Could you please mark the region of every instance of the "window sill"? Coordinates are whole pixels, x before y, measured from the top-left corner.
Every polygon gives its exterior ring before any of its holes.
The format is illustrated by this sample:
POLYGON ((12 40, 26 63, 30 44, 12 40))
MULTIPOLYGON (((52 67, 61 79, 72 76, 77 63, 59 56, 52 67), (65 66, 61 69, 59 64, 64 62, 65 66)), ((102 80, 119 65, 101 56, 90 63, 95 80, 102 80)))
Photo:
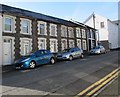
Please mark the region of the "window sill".
POLYGON ((32 35, 32 33, 28 33, 20 32, 20 34, 28 35, 32 35))
POLYGON ((3 31, 6 33, 13 33, 13 31, 3 31))

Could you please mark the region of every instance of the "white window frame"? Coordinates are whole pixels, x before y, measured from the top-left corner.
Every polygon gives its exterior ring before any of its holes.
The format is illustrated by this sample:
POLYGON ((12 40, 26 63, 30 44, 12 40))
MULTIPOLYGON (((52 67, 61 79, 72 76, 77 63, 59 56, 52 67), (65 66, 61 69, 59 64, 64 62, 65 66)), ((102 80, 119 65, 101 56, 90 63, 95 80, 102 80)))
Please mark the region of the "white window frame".
POLYGON ((76 28, 76 36, 77 38, 81 38, 81 33, 80 28, 76 28))
POLYGON ((38 28, 38 35, 47 35, 47 23, 43 21, 38 21, 38 26, 37 24, 38 28), (40 24, 44 24, 44 34, 41 34, 40 31, 40 24))
POLYGON ((68 27, 68 31, 69 35, 70 38, 74 38, 74 32, 72 27, 68 27))
POLYGON ((11 33, 15 33, 16 32, 15 29, 15 21, 16 17, 8 15, 3 15, 3 31, 6 32, 11 33), (9 31, 5 30, 5 20, 6 18, 11 19, 11 31, 9 31))
POLYGON ((84 29, 82 29, 82 38, 86 38, 86 30, 84 29))
POLYGON ((32 50, 32 39, 28 38, 20 38, 20 42, 21 40, 20 45, 21 45, 20 48, 20 53, 21 55, 25 55, 24 52, 24 51, 23 47, 25 42, 29 44, 29 52, 33 51, 32 50))
POLYGON ((51 41, 55 41, 56 43, 56 51, 53 52, 58 52, 58 40, 56 39, 50 39, 50 52, 51 50, 51 41))
POLYGON ((81 39, 77 39, 77 48, 78 46, 81 50, 82 47, 82 43, 81 39), (80 42, 80 46, 79 43, 78 42, 80 42))
POLYGON ((61 46, 62 50, 67 49, 67 39, 61 39, 61 46), (64 40, 66 43, 66 48, 63 48, 62 44, 64 40))
POLYGON ((86 40, 83 40, 82 42, 83 50, 87 50, 87 45, 86 40), (85 44, 84 45, 84 43, 85 43, 85 44))
POLYGON ((20 26, 21 32, 20 33, 28 35, 31 35, 32 33, 32 31, 31 26, 32 28, 31 24, 31 20, 22 18, 20 18, 21 22, 20 21, 21 26, 21 28, 20 26), (25 21, 29 22, 28 29, 28 34, 27 32, 23 32, 22 24, 24 20, 25 21))
POLYGON ((46 38, 38 38, 38 48, 41 49, 40 46, 41 39, 42 40, 44 40, 44 49, 46 49, 46 38))
POLYGON ((61 28, 61 36, 63 37, 67 37, 67 26, 62 25, 61 28), (64 30, 62 29, 65 28, 64 30))
POLYGON ((71 47, 75 47, 75 43, 74 40, 69 40, 69 48, 71 48, 70 43, 73 42, 73 46, 71 47))
POLYGON ((50 24, 50 36, 54 36, 57 37, 57 25, 55 24, 50 24), (52 34, 51 30, 52 31, 51 27, 54 26, 55 28, 55 35, 52 35, 52 34))

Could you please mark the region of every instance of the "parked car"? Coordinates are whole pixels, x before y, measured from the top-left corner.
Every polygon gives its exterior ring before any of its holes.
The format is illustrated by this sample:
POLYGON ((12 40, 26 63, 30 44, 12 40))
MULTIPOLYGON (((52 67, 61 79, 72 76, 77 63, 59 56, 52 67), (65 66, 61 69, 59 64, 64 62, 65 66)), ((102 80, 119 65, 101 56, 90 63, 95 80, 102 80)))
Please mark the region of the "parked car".
POLYGON ((53 54, 48 50, 39 50, 31 54, 21 57, 20 59, 16 60, 14 64, 16 69, 33 68, 34 68, 38 65, 50 63, 53 64, 55 63, 55 59, 53 54))
POLYGON ((99 54, 106 53, 106 49, 101 45, 99 45, 90 50, 90 54, 99 54))
POLYGON ((83 58, 84 57, 83 52, 83 50, 76 47, 74 48, 70 48, 66 49, 59 53, 58 52, 57 59, 58 60, 60 60, 69 59, 70 61, 74 58, 79 58, 77 57, 83 58))

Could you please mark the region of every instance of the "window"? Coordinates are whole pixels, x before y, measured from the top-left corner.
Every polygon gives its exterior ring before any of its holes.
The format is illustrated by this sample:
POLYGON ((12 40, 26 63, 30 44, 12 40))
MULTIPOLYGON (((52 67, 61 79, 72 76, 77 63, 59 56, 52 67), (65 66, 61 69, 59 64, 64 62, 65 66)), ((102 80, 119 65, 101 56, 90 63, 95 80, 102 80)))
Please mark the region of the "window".
POLYGON ((50 26, 50 35, 53 36, 57 36, 57 31, 56 33, 57 29, 56 31, 56 25, 52 24, 50 26))
POLYGON ((84 29, 82 29, 82 38, 86 38, 86 33, 84 29))
POLYGON ((24 41, 23 44, 23 55, 26 55, 30 53, 30 42, 28 41, 24 41))
POLYGON ((44 35, 45 33, 45 25, 44 24, 40 24, 40 34, 44 35))
POLYGON ((57 40, 55 39, 50 39, 50 51, 53 52, 57 52, 57 40))
POLYGON ((46 22, 40 21, 38 23, 38 34, 42 35, 46 35, 46 22))
POLYGON ((84 50, 88 49, 86 47, 86 40, 83 40, 83 50, 84 50))
POLYGON ((74 47, 74 40, 69 40, 69 46, 70 48, 74 47))
POLYGON ((30 21, 26 20, 22 20, 21 22, 22 22, 21 26, 22 28, 21 30, 23 34, 24 33, 30 34, 30 21))
POLYGON ((104 22, 100 22, 101 29, 102 28, 104 28, 105 27, 104 22))
POLYGON ((32 44, 32 39, 26 38, 20 38, 20 46, 21 44, 20 51, 21 56, 22 55, 26 55, 30 54, 30 53, 32 50, 32 46, 31 42, 32 44))
POLYGON ((79 28, 76 28, 76 36, 80 38, 81 37, 81 33, 79 28))
POLYGON ((68 30, 69 36, 70 38, 74 38, 74 35, 73 28, 70 28, 69 26, 68 30))
POLYGON ((66 39, 62 39, 61 43, 62 45, 62 50, 67 49, 67 40, 66 39))
POLYGON ((61 26, 61 36, 63 37, 67 37, 67 27, 65 26, 61 26))
POLYGON ((46 49, 46 39, 39 39, 38 45, 39 47, 37 48, 42 49, 46 49))
POLYGON ((11 33, 12 29, 13 19, 11 18, 5 17, 5 29, 3 30, 8 31, 10 31, 11 33))
POLYGON ((77 47, 81 48, 81 40, 79 39, 77 39, 77 47))

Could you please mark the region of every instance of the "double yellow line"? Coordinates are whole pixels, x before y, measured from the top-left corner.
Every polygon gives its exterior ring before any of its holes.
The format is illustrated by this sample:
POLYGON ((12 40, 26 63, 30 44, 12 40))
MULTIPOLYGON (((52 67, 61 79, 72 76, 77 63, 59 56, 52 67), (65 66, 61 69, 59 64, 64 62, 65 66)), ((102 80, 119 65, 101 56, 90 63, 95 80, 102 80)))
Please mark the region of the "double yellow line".
POLYGON ((81 92, 75 96, 73 97, 81 97, 86 96, 84 97, 88 96, 92 96, 93 95, 103 87, 113 79, 118 76, 118 75, 120 72, 120 67, 116 69, 106 76, 100 80, 96 82, 81 92))

